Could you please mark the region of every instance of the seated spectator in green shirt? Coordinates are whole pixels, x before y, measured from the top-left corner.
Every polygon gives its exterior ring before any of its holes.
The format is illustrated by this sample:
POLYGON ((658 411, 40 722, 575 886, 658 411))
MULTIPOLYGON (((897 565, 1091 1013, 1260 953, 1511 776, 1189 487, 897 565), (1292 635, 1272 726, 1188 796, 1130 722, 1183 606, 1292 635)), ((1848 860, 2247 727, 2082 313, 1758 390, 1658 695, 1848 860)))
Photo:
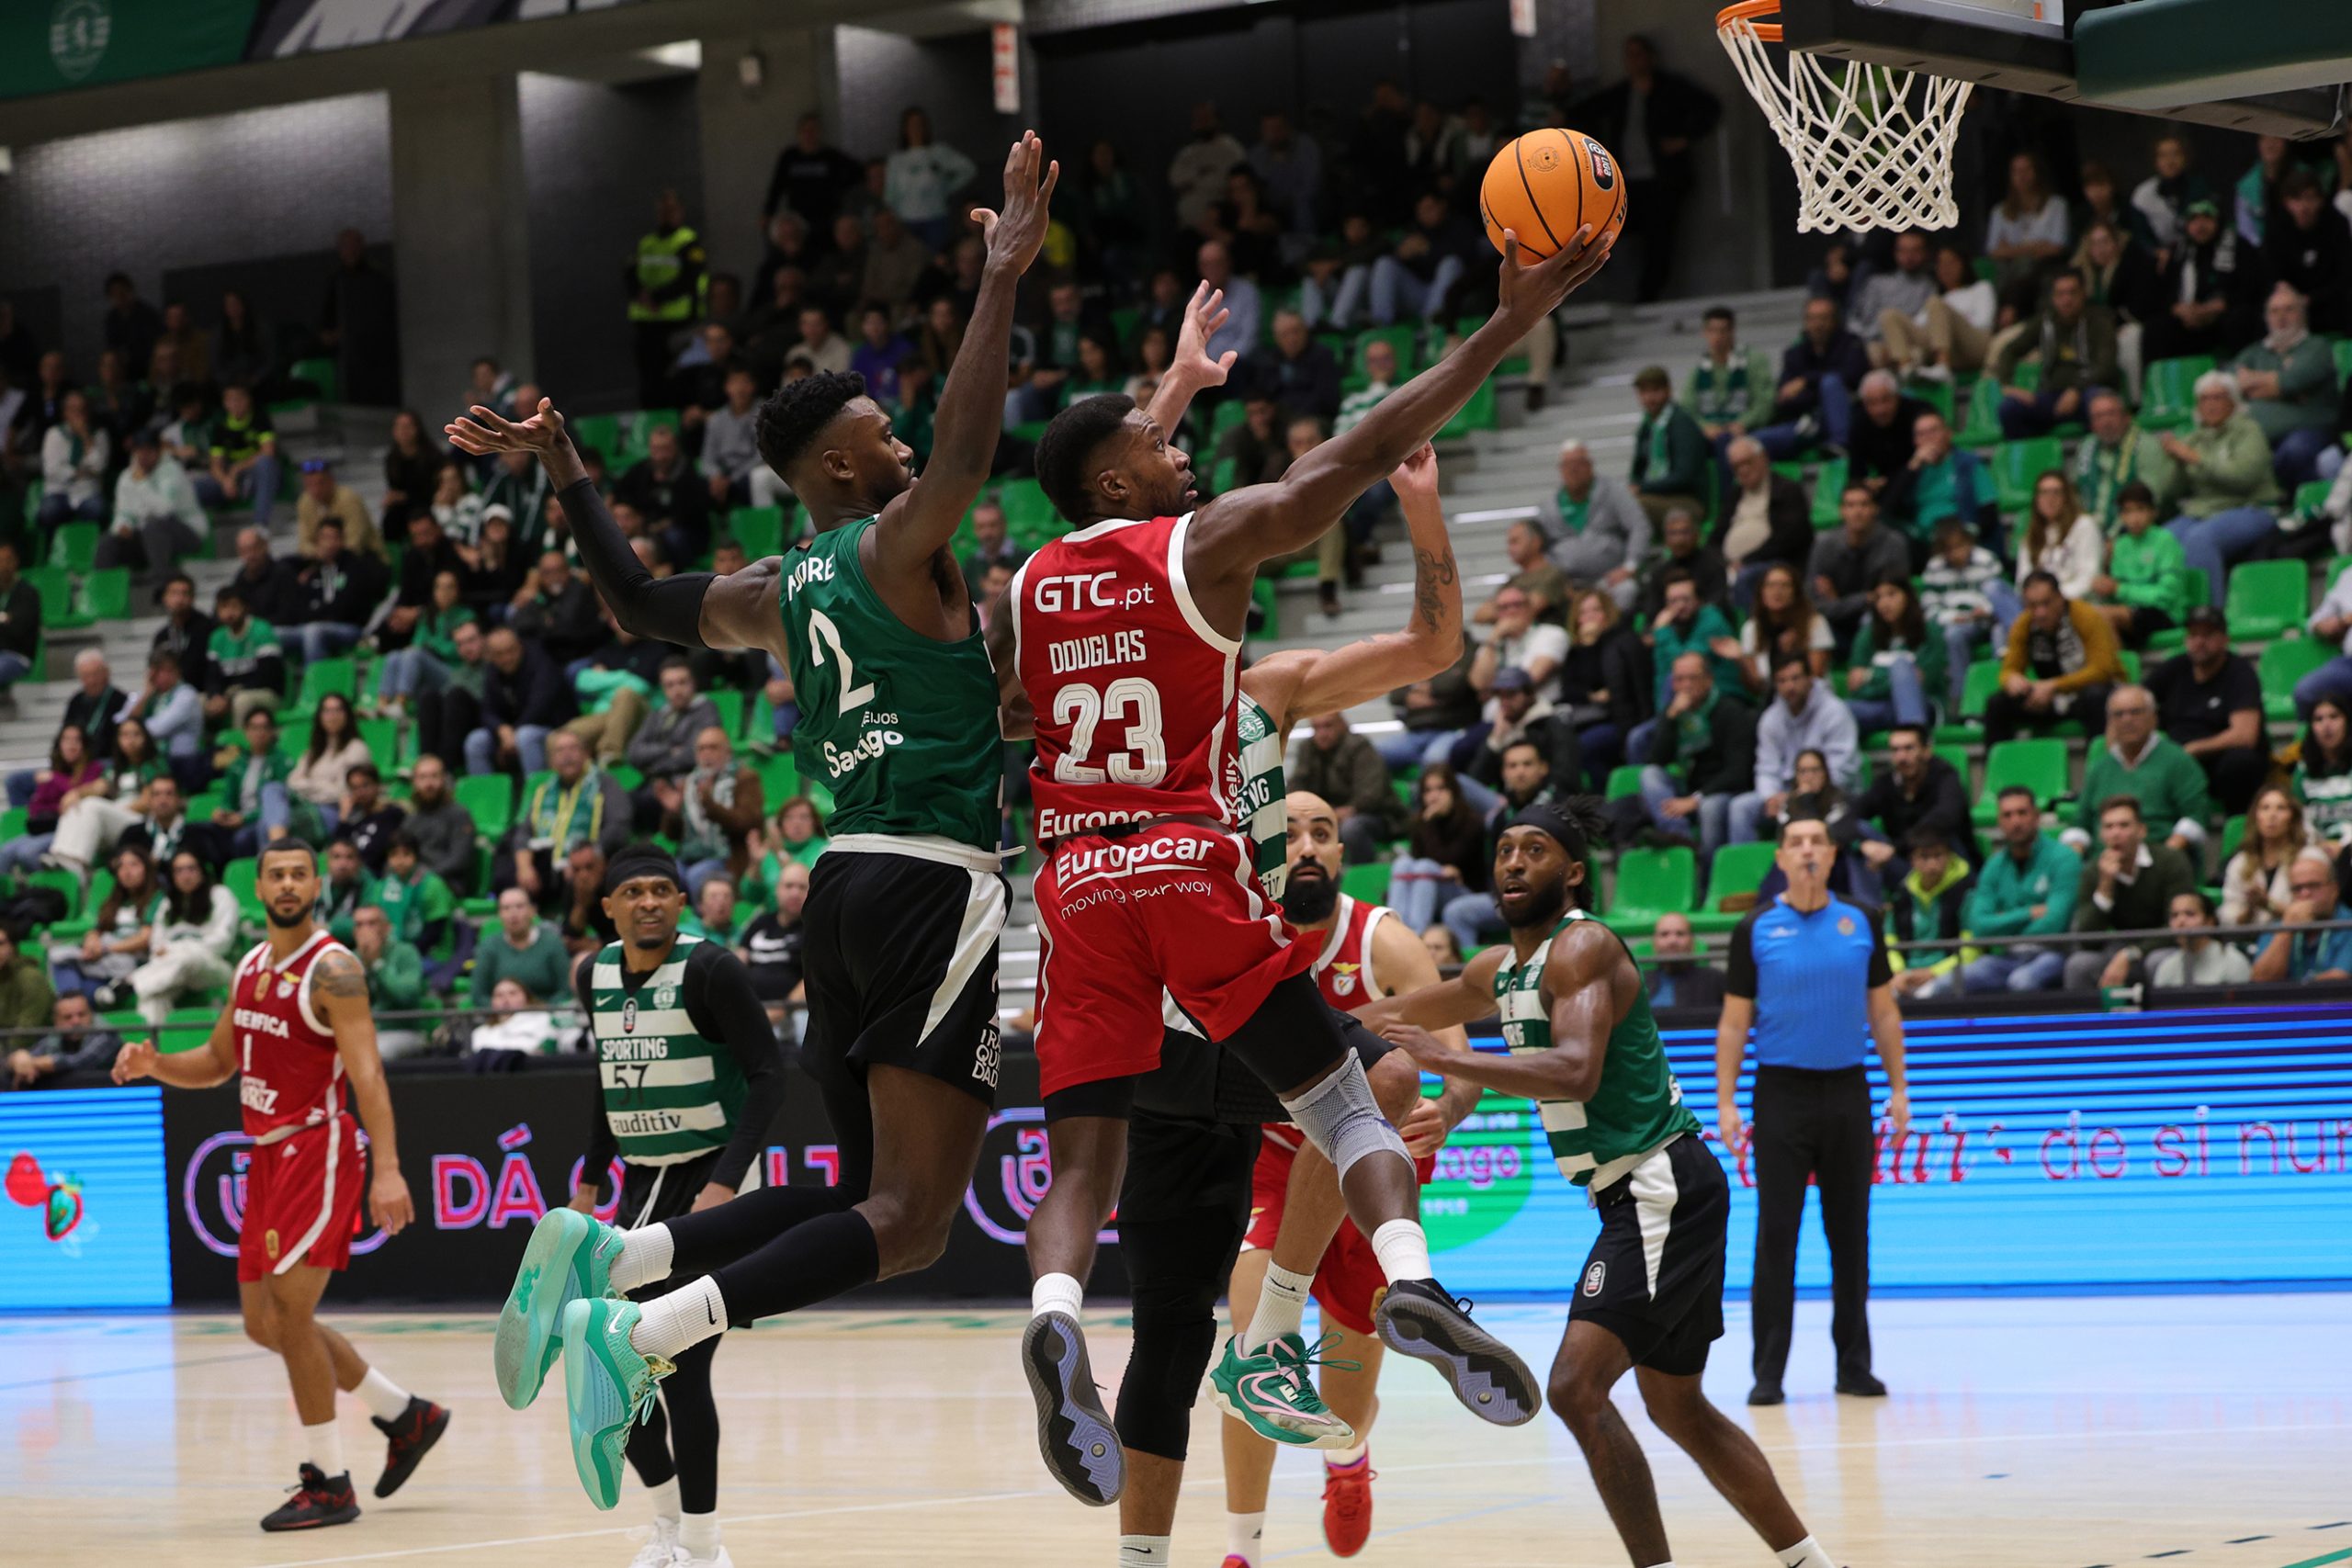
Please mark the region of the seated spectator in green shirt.
POLYGON ((1708 497, 1712 489, 1709 446, 1696 419, 1674 402, 1672 381, 1664 368, 1653 366, 1639 371, 1633 383, 1644 415, 1636 433, 1631 478, 1634 495, 1657 529, 1668 512, 1680 507, 1700 517, 1709 513, 1708 497))
POLYGON ((2188 611, 2188 567, 2180 544, 2168 531, 2155 527, 2157 504, 2148 484, 2135 480, 2124 486, 2118 499, 2117 514, 2120 529, 2110 543, 2107 570, 2094 580, 2089 600, 2114 626, 2119 641, 2129 647, 2141 648, 2154 633, 2180 626, 2188 611))
POLYGON ((2247 413, 2271 445, 2275 475, 2281 489, 2290 493, 2319 474, 2317 460, 2334 443, 2338 391, 2331 344, 2308 331, 2308 299, 2290 283, 2278 283, 2266 304, 2267 336, 2245 348, 2231 364, 2247 413))
POLYGON ((1705 351, 1687 376, 1680 399, 1681 407, 1697 421, 1705 438, 1719 450, 1729 441, 1770 423, 1776 389, 1770 361, 1763 348, 1737 346, 1736 319, 1731 309, 1718 305, 1708 310, 1702 318, 1705 351))
POLYGON ((0 927, 0 1029, 17 1031, 40 1031, 51 1028, 56 998, 53 987, 40 961, 21 952, 14 934, 0 927))
POLYGON ((498 896, 496 925, 485 930, 476 949, 469 992, 470 1004, 478 1009, 488 1004, 498 982, 508 979, 517 981, 531 997, 543 1000, 563 997, 569 984, 570 954, 555 926, 540 919, 530 897, 519 887, 509 887, 498 896))
POLYGON ((354 912, 354 952, 366 972, 370 1008, 378 1017, 378 1047, 387 1058, 411 1054, 422 1048, 425 1036, 419 1019, 386 1015, 413 1014, 426 1006, 426 990, 422 956, 413 944, 395 938, 386 910, 365 903, 354 912))
POLYGON ((422 863, 417 840, 404 830, 394 832, 387 848, 384 874, 369 885, 367 900, 383 910, 390 919, 394 939, 414 944, 421 953, 441 951, 450 934, 450 922, 458 902, 444 879, 422 863))
POLYGON ((1695 577, 1686 569, 1669 568, 1663 577, 1665 604, 1650 626, 1655 674, 1654 690, 1662 694, 1671 689, 1671 670, 1675 660, 1686 652, 1706 656, 1716 687, 1736 693, 1745 690, 1741 648, 1730 621, 1720 608, 1699 599, 1695 577))
MULTIPOLYGON (((2064 835, 2077 849, 2086 849, 2099 823, 2103 803, 2119 795, 2136 798, 2150 836, 2160 835, 2170 849, 2185 852, 2204 843, 2211 805, 2207 775, 2201 765, 2176 740, 2157 729, 2157 699, 2145 686, 2128 684, 2116 687, 2108 700, 2104 739, 2091 744, 2086 753, 2076 825, 2064 835)), ((2165 908, 2159 902, 2152 924, 2161 924, 2165 908)))

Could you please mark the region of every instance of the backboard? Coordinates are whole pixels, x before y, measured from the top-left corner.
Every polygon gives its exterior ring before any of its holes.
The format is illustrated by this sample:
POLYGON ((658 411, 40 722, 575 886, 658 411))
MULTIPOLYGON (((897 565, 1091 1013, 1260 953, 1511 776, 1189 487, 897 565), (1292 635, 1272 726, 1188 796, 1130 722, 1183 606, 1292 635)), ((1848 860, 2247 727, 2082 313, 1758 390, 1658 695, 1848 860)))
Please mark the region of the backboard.
POLYGON ((2352 0, 1781 0, 1783 41, 1793 50, 2077 103, 2301 140, 2339 134, 2344 128, 2345 84, 2352 82, 2352 0))

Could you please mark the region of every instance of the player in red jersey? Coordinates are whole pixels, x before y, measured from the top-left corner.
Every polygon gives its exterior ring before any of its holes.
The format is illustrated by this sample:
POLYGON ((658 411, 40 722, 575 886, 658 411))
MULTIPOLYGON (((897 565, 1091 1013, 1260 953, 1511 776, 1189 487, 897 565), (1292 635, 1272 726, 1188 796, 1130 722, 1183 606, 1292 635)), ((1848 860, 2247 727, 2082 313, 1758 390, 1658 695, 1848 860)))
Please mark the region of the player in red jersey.
MULTIPOLYGON (((1328 1163, 1291 1125, 1266 1124, 1253 1176, 1250 1223, 1228 1287, 1237 1334, 1242 1333, 1271 1277, 1276 1294, 1314 1297, 1332 1340, 1318 1379, 1322 1400, 1356 1435, 1351 1448, 1325 1451, 1324 1533, 1335 1556, 1353 1556, 1368 1539, 1373 1515, 1367 1439, 1379 1406, 1375 1393, 1383 1355, 1374 1319, 1385 1279, 1370 1244, 1345 1214, 1328 1163), (1294 1223, 1310 1235, 1332 1235, 1311 1276, 1282 1268, 1274 1254, 1279 1234, 1294 1223)), ((1286 799, 1288 869, 1281 904, 1299 940, 1316 949, 1310 972, 1324 1000, 1344 1013, 1380 998, 1437 983, 1439 969, 1418 936, 1385 908, 1351 897, 1339 890, 1343 854, 1337 812, 1317 794, 1295 790, 1286 799)), ((1256 1568, 1276 1446, 1238 1419, 1222 1424, 1229 1551, 1224 1568, 1256 1568)), ((1430 1179, 1437 1147, 1480 1098, 1476 1087, 1450 1083, 1437 1100, 1423 1102, 1400 1129, 1419 1182, 1430 1179)), ((1438 1032, 1440 1042, 1466 1052, 1467 1036, 1458 1028, 1438 1032)))
MULTIPOLYGON (((1046 546, 1017 572, 989 637, 1009 710, 1035 716, 1036 830, 1046 852, 1035 883, 1042 938, 1037 1047, 1055 1184, 1028 1224, 1034 1316, 1023 1342, 1048 1469, 1083 1501, 1108 1502, 1125 1482, 1116 1438, 1095 1393, 1076 1316, 1100 1232, 1120 1184, 1133 1080, 1159 1060, 1162 990, 1281 1096, 1295 1124, 1336 1166, 1351 1215, 1371 1239, 1390 1285, 1378 1325, 1387 1345, 1441 1367, 1467 1408, 1498 1424, 1524 1423, 1540 1409, 1540 1388, 1523 1363, 1431 1280, 1411 1163, 1306 971, 1314 959, 1265 897, 1221 786, 1235 738, 1238 652, 1257 567, 1313 542, 1367 489, 1434 436, 1512 348, 1607 258, 1587 228, 1553 257, 1524 266, 1508 238, 1494 317, 1445 359, 1383 400, 1355 426, 1296 461, 1279 483, 1241 488, 1191 512, 1190 461, 1149 414, 1121 397, 1081 400, 1055 418, 1036 453, 1038 480, 1074 532, 1046 546)), ((1272 1355, 1251 1378, 1284 1371, 1272 1355)))
POLYGON ((380 1499, 398 1489, 447 1427, 446 1408, 407 1393, 373 1369, 338 1332, 316 1322, 314 1312, 331 1275, 347 1267, 360 1204, 364 1160, 372 1153, 375 1174, 365 1182, 369 1218, 393 1235, 413 1220, 413 1202, 399 1167, 395 1132, 363 970, 356 957, 313 921, 320 885, 312 851, 291 843, 264 848, 255 874, 269 935, 236 966, 230 999, 203 1050, 160 1055, 151 1039, 125 1044, 112 1072, 118 1084, 148 1077, 177 1089, 202 1089, 239 1077, 244 1132, 253 1139, 237 1268, 246 1336, 283 1358, 303 1429, 300 1483, 289 1500, 260 1521, 264 1531, 284 1531, 347 1523, 360 1516, 334 1419, 336 1390, 357 1394, 389 1440, 387 1464, 373 1492, 380 1499), (347 1100, 355 1100, 368 1138, 364 1154, 347 1100))

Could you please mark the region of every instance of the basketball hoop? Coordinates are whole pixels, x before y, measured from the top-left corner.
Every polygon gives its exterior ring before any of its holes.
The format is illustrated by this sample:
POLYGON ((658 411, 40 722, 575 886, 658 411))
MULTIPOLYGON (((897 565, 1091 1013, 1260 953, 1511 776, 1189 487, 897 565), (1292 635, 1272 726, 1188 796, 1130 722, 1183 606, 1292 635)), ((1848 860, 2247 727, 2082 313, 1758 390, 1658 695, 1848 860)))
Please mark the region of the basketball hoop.
POLYGON ((1953 192, 1953 154, 1958 129, 1973 83, 1789 50, 1784 74, 1767 51, 1781 49, 1781 0, 1739 0, 1718 13, 1718 36, 1794 166, 1800 199, 1799 231, 1833 232, 1848 230, 1950 229, 1959 221, 1953 192))

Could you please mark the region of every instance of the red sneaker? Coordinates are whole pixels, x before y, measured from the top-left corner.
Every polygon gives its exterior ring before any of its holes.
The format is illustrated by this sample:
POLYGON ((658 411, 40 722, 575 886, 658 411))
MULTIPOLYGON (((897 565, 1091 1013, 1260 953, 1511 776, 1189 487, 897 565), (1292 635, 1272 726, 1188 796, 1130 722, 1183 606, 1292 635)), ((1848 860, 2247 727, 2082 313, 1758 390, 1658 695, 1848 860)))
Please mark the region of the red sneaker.
POLYGON ((1326 1464, 1324 1530, 1328 1546, 1335 1556, 1345 1558, 1355 1555, 1363 1548, 1372 1528, 1373 1502, 1371 1484, 1376 1474, 1369 1469, 1368 1456, 1347 1466, 1326 1464))
POLYGON ((1250 1568, 1249 1562, 1246 1558, 1237 1555, 1228 1555, 1224 1559, 1221 1568, 1250 1568))
POLYGON ((328 1478, 317 1467, 306 1462, 300 1467, 300 1484, 290 1489, 290 1499, 261 1520, 260 1527, 264 1531, 279 1532, 338 1525, 356 1519, 360 1515, 348 1473, 328 1478))

